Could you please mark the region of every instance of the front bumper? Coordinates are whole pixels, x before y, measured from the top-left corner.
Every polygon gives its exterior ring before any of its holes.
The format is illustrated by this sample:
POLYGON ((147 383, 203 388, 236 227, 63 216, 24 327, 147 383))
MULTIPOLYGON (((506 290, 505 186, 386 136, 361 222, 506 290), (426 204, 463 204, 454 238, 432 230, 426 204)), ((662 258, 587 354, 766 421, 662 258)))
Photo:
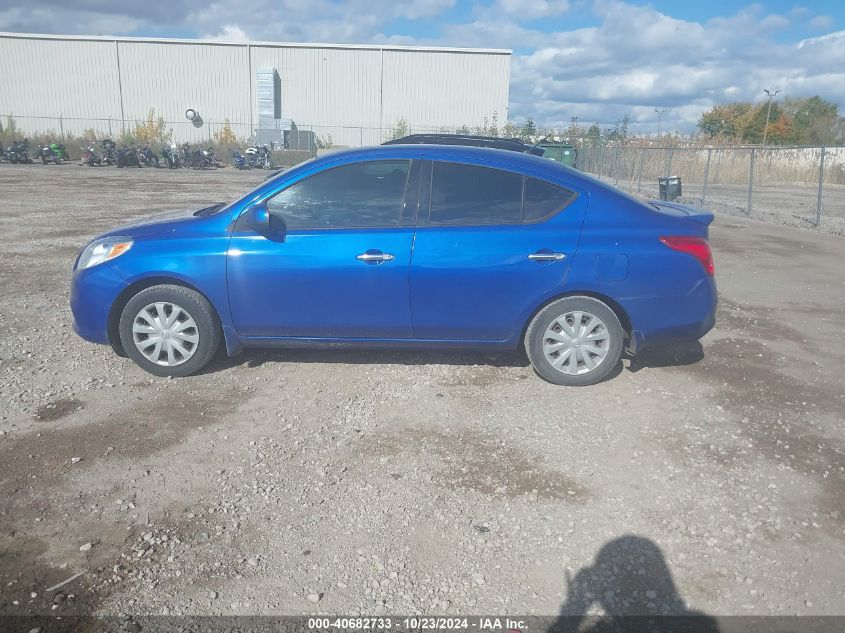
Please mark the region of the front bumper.
POLYGON ((97 266, 84 270, 74 272, 71 284, 70 299, 70 307, 74 317, 73 328, 79 336, 88 341, 101 344, 109 344, 108 322, 111 308, 115 301, 127 284, 110 266, 97 266))

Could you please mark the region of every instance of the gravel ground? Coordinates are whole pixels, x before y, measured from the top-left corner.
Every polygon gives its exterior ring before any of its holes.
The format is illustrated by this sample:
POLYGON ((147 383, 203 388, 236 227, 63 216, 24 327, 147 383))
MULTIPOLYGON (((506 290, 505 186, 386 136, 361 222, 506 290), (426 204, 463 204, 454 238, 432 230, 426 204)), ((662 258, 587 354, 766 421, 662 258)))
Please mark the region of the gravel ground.
POLYGON ((712 614, 845 614, 842 562, 845 557, 845 460, 843 456, 845 276, 842 271, 843 241, 836 237, 719 214, 712 230, 721 300, 717 327, 697 346, 659 351, 624 363, 610 380, 593 387, 567 390, 536 378, 523 356, 416 352, 304 351, 252 352, 216 362, 201 376, 173 380, 153 378, 107 349, 76 338, 67 305, 70 268, 77 250, 94 234, 143 214, 230 199, 263 177, 228 169, 206 172, 0 165, 0 220, 4 241, 0 256, 0 487, 0 613, 202 614, 393 613, 682 613, 687 608, 712 614), (84 574, 52 592, 46 590, 80 572, 84 574))

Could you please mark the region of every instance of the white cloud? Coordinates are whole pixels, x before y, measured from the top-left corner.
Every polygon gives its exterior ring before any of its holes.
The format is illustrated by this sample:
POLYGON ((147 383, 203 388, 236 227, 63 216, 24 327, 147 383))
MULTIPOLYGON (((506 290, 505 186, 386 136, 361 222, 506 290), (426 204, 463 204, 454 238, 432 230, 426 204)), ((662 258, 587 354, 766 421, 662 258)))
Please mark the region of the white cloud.
POLYGON ((451 8, 455 5, 455 0, 406 0, 405 2, 396 2, 394 12, 400 17, 411 19, 427 18, 438 15, 451 8))
POLYGON ((236 24, 225 24, 217 34, 207 34, 201 37, 204 39, 227 42, 237 42, 246 41, 250 39, 245 31, 236 24))
POLYGON ((810 27, 816 30, 826 30, 831 28, 833 24, 833 20, 830 16, 824 15, 819 15, 812 18, 808 23, 810 27))
POLYGON ((517 50, 512 59, 509 119, 521 120, 531 115, 537 122, 565 127, 574 114, 582 123, 597 122, 608 126, 630 112, 634 126, 656 128, 655 106, 669 109, 663 120, 668 128, 692 130, 701 112, 716 103, 738 100, 762 100, 762 87, 779 87, 786 96, 820 95, 839 104, 845 111, 845 31, 824 34, 792 44, 783 42, 783 31, 792 21, 822 32, 831 28, 832 19, 798 5, 783 14, 768 14, 763 5, 753 4, 701 23, 679 19, 647 5, 634 5, 621 0, 597 0, 589 5, 581 0, 477 0, 463 21, 449 23, 446 19, 457 0, 251 0, 248 9, 232 0, 175 0, 82 0, 62 7, 62 0, 0 0, 0 30, 39 32, 125 34, 137 32, 200 32, 214 39, 419 44, 506 48, 517 50), (387 34, 396 20, 424 20, 438 35, 422 39, 407 33, 387 34), (591 10, 597 24, 588 28, 566 29, 568 12, 591 10), (548 24, 562 24, 561 29, 549 31, 548 24))
POLYGON ((569 0, 497 0, 497 6, 504 13, 517 19, 532 20, 540 18, 557 16, 567 12, 570 8, 569 0))

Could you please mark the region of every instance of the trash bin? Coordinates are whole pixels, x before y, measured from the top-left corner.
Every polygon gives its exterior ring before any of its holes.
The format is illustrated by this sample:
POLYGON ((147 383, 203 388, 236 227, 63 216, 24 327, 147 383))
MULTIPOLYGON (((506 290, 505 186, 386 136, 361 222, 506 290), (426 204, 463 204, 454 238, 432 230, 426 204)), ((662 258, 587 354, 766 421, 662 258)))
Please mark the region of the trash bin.
POLYGON ((662 201, 673 201, 677 198, 682 195, 682 188, 680 176, 672 176, 670 177, 663 177, 659 178, 659 196, 662 201))
POLYGON ((539 146, 545 150, 543 157, 550 159, 565 165, 574 167, 577 159, 577 150, 571 144, 565 143, 541 143, 539 146))

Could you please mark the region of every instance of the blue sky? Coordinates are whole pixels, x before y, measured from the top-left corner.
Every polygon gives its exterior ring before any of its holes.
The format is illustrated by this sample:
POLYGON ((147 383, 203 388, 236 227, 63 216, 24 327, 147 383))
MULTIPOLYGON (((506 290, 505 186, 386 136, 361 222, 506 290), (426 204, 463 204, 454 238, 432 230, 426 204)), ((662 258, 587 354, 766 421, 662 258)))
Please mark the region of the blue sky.
POLYGON ((647 132, 656 130, 656 108, 666 109, 663 128, 692 131, 702 111, 732 100, 763 100, 762 88, 780 88, 785 96, 802 97, 818 94, 838 104, 845 115, 845 2, 771 0, 766 2, 637 0, 373 0, 147 0, 0 0, 0 31, 288 41, 419 44, 470 47, 509 48, 513 50, 509 112, 498 116, 519 122, 530 116, 541 125, 565 127, 573 115, 581 122, 609 126, 629 113, 636 131, 647 132))

